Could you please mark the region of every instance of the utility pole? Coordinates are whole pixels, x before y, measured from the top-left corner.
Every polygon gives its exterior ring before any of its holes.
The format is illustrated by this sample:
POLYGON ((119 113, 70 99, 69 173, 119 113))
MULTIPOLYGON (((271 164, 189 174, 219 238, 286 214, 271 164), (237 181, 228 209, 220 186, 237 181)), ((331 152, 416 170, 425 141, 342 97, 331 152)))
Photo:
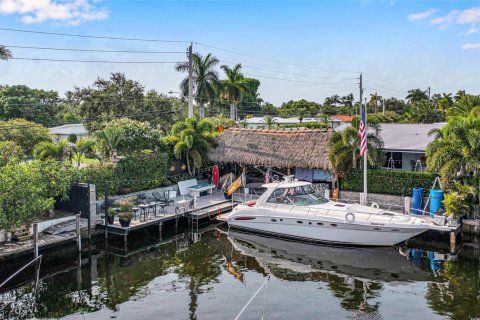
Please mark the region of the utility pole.
POLYGON ((428 98, 430 102, 431 100, 431 89, 432 88, 428 87, 428 98))
POLYGON ((362 105, 363 101, 362 103, 363 97, 362 99, 363 94, 362 73, 360 73, 359 80, 360 97, 359 99, 360 103, 360 108, 359 113, 361 116, 362 112, 362 105))
POLYGON ((382 98, 382 113, 384 116, 385 112, 385 98, 382 98))
POLYGON ((193 62, 192 55, 192 45, 194 44, 191 44, 188 49, 188 63, 189 67, 188 71, 189 75, 188 94, 188 117, 192 117, 193 115, 193 70, 192 66, 193 62))
POLYGON ((367 186, 367 182, 368 162, 368 138, 367 140, 368 134, 367 120, 368 114, 367 101, 365 97, 365 121, 364 125, 365 127, 365 131, 366 147, 365 149, 363 162, 364 168, 364 205, 368 206, 367 194, 367 190, 368 190, 367 186))

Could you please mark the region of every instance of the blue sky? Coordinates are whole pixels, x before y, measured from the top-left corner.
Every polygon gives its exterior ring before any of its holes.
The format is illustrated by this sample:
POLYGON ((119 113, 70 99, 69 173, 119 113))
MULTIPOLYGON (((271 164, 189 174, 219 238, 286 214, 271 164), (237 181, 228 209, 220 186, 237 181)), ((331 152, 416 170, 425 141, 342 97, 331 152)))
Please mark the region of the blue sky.
MULTIPOLYGON (((284 101, 303 98, 321 103, 326 96, 353 92, 358 100, 357 75, 362 71, 367 94, 376 92, 384 96, 404 97, 409 88, 432 88, 432 92, 454 92, 462 88, 478 95, 480 78, 480 1, 286 1, 196 1, 184 2, 180 1, 14 0, 0 0, 0 28, 7 28, 92 35, 192 41, 246 54, 242 55, 194 44, 194 52, 212 53, 225 63, 243 63, 244 73, 261 79, 260 93, 264 99, 278 105, 284 101), (286 62, 281 63, 249 57, 249 55, 286 62)), ((176 90, 183 75, 174 71, 172 64, 139 65, 99 64, 13 60, 0 63, 1 84, 26 84, 33 87, 56 90, 63 92, 77 86, 88 86, 98 77, 107 77, 110 72, 125 72, 127 76, 161 92, 176 90)), ((0 31, 0 43, 6 45, 115 50, 185 51, 187 44, 89 39, 0 31)), ((14 57, 94 60, 151 61, 177 61, 186 59, 184 54, 141 54, 50 51, 12 48, 14 57)))

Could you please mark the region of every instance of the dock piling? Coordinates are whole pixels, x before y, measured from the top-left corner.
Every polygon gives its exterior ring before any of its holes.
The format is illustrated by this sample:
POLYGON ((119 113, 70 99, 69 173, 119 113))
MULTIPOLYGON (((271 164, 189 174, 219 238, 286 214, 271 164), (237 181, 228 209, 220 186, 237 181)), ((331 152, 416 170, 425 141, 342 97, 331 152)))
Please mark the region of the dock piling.
POLYGON ((38 245, 38 224, 39 223, 35 222, 33 224, 33 234, 34 252, 34 258, 37 259, 39 254, 38 245))
POLYGON ((81 251, 81 235, 80 231, 81 227, 80 214, 76 214, 76 233, 78 246, 78 250, 81 251))

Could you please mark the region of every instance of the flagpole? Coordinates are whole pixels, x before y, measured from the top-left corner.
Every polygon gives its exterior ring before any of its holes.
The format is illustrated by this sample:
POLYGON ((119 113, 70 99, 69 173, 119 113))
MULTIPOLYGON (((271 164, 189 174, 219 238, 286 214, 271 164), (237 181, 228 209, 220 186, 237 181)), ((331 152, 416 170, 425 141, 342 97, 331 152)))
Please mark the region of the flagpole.
POLYGON ((365 99, 365 106, 364 104, 365 112, 365 122, 364 127, 365 125, 365 134, 366 146, 364 154, 364 162, 363 160, 364 166, 364 204, 368 206, 367 193, 367 181, 368 161, 368 141, 367 139, 368 135, 367 118, 368 112, 366 98, 365 99))

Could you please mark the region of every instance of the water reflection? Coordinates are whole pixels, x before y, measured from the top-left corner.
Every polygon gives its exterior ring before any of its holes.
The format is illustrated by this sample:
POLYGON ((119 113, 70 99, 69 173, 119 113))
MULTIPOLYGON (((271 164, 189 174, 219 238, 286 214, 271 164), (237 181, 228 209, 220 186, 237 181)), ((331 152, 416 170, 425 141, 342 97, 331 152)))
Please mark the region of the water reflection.
MULTIPOLYGON (((270 275, 267 309, 269 317, 323 318, 329 312, 344 313, 346 317, 393 318, 397 311, 405 315, 405 305, 413 294, 420 311, 410 314, 418 318, 442 315, 458 319, 466 319, 480 316, 478 300, 480 296, 479 261, 478 251, 463 250, 456 256, 402 247, 398 248, 369 249, 323 246, 288 241, 232 231, 207 230, 193 239, 192 234, 184 233, 168 237, 162 243, 142 235, 131 243, 129 251, 124 251, 121 244, 110 243, 105 252, 104 243, 96 242, 80 258, 74 247, 46 253, 42 273, 37 304, 33 295, 34 284, 26 277, 17 281, 10 289, 0 293, 0 319, 57 318, 69 316, 74 319, 102 319, 115 316, 121 319, 140 315, 145 319, 164 317, 174 319, 218 319, 233 318, 264 281, 266 276, 270 275), (302 301, 312 301, 307 307, 297 307, 302 301)), ((259 318, 261 306, 260 301, 245 318, 259 318)), ((13 267, 4 264, 0 270, 0 280, 6 278, 13 267)))

